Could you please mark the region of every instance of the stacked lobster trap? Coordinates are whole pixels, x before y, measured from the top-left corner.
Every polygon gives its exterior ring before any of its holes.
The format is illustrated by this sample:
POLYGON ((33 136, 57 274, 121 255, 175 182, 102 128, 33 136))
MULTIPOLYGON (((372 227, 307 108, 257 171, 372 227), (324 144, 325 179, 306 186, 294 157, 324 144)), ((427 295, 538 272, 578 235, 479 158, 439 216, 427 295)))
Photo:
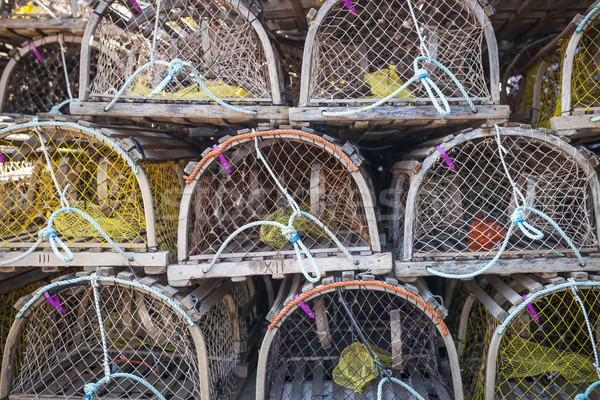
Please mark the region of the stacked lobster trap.
POLYGON ((198 163, 192 164, 181 202, 178 242, 178 264, 169 266, 169 284, 176 286, 187 285, 191 280, 209 277, 238 277, 256 275, 282 276, 286 274, 303 272, 308 279, 319 279, 321 271, 368 270, 384 273, 391 271, 391 254, 382 252, 373 196, 366 171, 360 166, 363 160, 350 145, 341 146, 311 132, 288 129, 278 130, 240 133, 236 136, 223 138, 220 145, 207 149, 198 163), (308 251, 315 256, 308 259, 299 256, 301 251, 308 257, 308 251), (316 274, 316 278, 310 278, 310 274, 316 274))
POLYGON ((560 96, 561 101, 559 111, 551 120, 551 128, 561 134, 567 135, 593 133, 597 132, 597 117, 600 98, 600 86, 598 82, 598 69, 600 65, 600 23, 598 16, 597 1, 590 8, 585 18, 580 16, 576 19, 577 27, 571 37, 566 48, 564 59, 561 79, 562 89, 560 96))
POLYGON ((24 37, 32 39, 39 36, 67 33, 82 35, 84 31, 87 18, 90 12, 87 1, 75 0, 5 0, 0 6, 0 37, 22 41, 24 37))
POLYGON ((0 224, 0 261, 2 268, 11 270, 17 267, 113 266, 128 265, 145 267, 148 273, 162 273, 175 251, 177 212, 183 183, 181 159, 195 154, 186 143, 174 138, 137 128, 99 129, 70 122, 52 120, 13 125, 2 130, 0 136, 0 148, 2 159, 0 166, 0 185, 2 217, 0 224))
POLYGON ((357 123, 359 127, 368 124, 423 125, 435 120, 444 120, 448 123, 458 123, 476 120, 507 120, 509 112, 508 107, 498 105, 500 94, 498 89, 499 75, 497 47, 494 33, 485 11, 477 1, 447 0, 436 2, 397 0, 382 2, 374 0, 362 0, 350 2, 326 0, 310 23, 303 56, 299 107, 290 109, 290 120, 309 122, 317 121, 340 125, 357 123), (440 115, 432 103, 432 92, 423 80, 438 86, 437 96, 444 96, 452 105, 450 115, 440 115), (390 106, 386 107, 360 109, 361 106, 380 104, 384 101, 390 106), (488 77, 484 71, 483 63, 486 51, 489 62, 488 77), (467 105, 467 96, 475 105, 467 105))
POLYGON ((484 267, 491 273, 593 270, 597 269, 599 192, 599 182, 593 167, 597 164, 596 158, 584 149, 578 150, 557 136, 523 125, 510 124, 501 128, 487 127, 465 131, 426 143, 421 147, 407 153, 405 160, 395 164, 393 185, 394 205, 389 226, 395 249, 395 272, 397 277, 418 276, 433 274, 450 277, 473 273, 484 267), (540 232, 543 236, 534 240, 524 234, 519 225, 525 222, 540 232), (583 267, 582 254, 586 257, 587 265, 583 267), (544 213, 549 219, 531 209, 544 213))
POLYGON ((161 0, 154 0, 147 2, 130 2, 114 1, 100 2, 87 24, 82 50, 80 102, 73 105, 71 111, 75 114, 109 116, 130 119, 134 117, 160 121, 199 122, 221 124, 228 122, 238 123, 257 120, 288 119, 279 109, 270 105, 282 105, 282 98, 279 65, 269 38, 257 15, 241 1, 199 1, 189 0, 161 4, 161 0), (92 72, 89 43, 92 38, 107 50, 100 55, 96 75, 92 72))
POLYGON ((503 279, 491 276, 484 276, 468 283, 471 293, 462 310, 458 340, 466 399, 518 398, 523 399, 557 399, 572 398, 585 392, 588 398, 597 398, 599 393, 590 386, 599 379, 595 365, 597 361, 599 309, 600 300, 596 276, 575 272, 561 275, 551 274, 519 274, 503 279))
POLYGON ((380 280, 369 274, 356 279, 353 273, 343 273, 341 280, 327 277, 317 286, 310 284, 302 286, 298 279, 288 278, 282 284, 278 298, 268 318, 270 323, 260 351, 257 378, 256 399, 303 399, 326 398, 382 399, 415 398, 462 399, 462 387, 455 345, 443 321, 446 311, 428 292, 423 282, 419 281, 419 288, 411 285, 400 285, 394 279, 380 280), (448 361, 443 366, 440 362, 442 353, 448 361))
MULTIPOLYGON (((78 93, 79 68, 82 37, 69 34, 61 34, 47 36, 22 44, 9 59, 0 79, 0 113, 35 115, 42 113, 68 113, 68 105, 78 93)), ((95 74, 99 49, 93 45, 91 67, 92 74, 95 74)))
POLYGON ((10 332, 3 361, 0 389, 3 398, 71 398, 94 397, 128 399, 141 399, 150 397, 192 399, 213 399, 229 396, 241 387, 236 375, 240 341, 238 310, 231 293, 236 285, 213 281, 196 288, 175 289, 162 284, 159 278, 137 277, 130 272, 122 272, 115 276, 99 276, 80 273, 77 278, 59 279, 21 300, 18 305, 20 310, 10 332))

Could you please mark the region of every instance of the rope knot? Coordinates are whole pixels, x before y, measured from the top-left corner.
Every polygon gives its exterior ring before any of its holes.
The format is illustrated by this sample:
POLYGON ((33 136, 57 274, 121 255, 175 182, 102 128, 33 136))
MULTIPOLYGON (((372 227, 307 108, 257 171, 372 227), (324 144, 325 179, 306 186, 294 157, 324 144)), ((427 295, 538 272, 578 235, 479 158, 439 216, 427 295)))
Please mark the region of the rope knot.
POLYGON ((524 211, 519 208, 517 208, 512 214, 510 218, 513 223, 517 226, 519 226, 519 223, 524 223, 526 217, 524 211))
POLYGON ((93 383, 86 383, 84 387, 84 392, 86 395, 87 398, 89 395, 90 399, 92 395, 96 393, 99 387, 97 384, 93 383))
POLYGON ((293 243, 299 239, 296 229, 292 226, 286 226, 281 229, 282 233, 282 235, 292 242, 293 243), (293 239, 298 238, 295 240, 293 239))
POLYGON ((57 238, 58 236, 56 232, 51 226, 47 226, 47 227, 41 229, 38 233, 38 237, 41 239, 46 239, 57 238))
POLYGON ((170 75, 170 79, 179 74, 183 71, 183 62, 181 59, 177 58, 172 60, 169 64, 169 70, 167 74, 168 75, 170 75))
POLYGON ((420 81, 422 82, 424 78, 429 78, 427 70, 423 68, 419 68, 415 70, 415 75, 417 75, 419 80, 420 81))

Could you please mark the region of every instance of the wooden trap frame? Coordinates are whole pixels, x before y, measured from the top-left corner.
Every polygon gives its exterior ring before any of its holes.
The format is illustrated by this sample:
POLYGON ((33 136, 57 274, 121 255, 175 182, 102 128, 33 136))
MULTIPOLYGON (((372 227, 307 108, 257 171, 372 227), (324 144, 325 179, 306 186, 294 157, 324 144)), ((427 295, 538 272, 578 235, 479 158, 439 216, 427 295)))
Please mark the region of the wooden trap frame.
MULTIPOLYGON (((597 287, 579 286, 577 292, 586 309, 585 314, 570 288, 557 288, 569 278, 579 281, 598 281, 598 276, 580 272, 560 274, 515 274, 510 277, 485 276, 465 282, 471 293, 465 302, 461 313, 460 328, 457 339, 466 400, 479 399, 492 400, 497 398, 530 400, 539 399, 555 400, 571 399, 583 392, 598 379, 594 365, 595 359, 593 350, 600 342, 599 328, 600 316, 600 291, 597 287), (550 291, 536 298, 530 305, 515 315, 505 329, 501 329, 501 324, 523 301, 541 290, 550 291), (586 326, 584 314, 588 316, 594 336, 592 343, 586 326)), ((597 399, 599 392, 593 391, 590 399, 597 399)))
POLYGON ((507 120, 510 108, 499 105, 499 73, 497 47, 493 29, 484 10, 476 0, 447 0, 436 2, 412 2, 418 24, 414 23, 407 0, 380 1, 374 0, 353 1, 354 12, 338 0, 326 0, 310 23, 303 58, 299 107, 290 109, 290 122, 325 122, 338 125, 356 124, 360 126, 373 125, 425 125, 434 121, 438 124, 457 124, 477 120, 507 120), (349 115, 324 116, 322 112, 339 112, 370 104, 395 92, 416 73, 412 62, 423 53, 419 48, 420 41, 416 26, 420 26, 425 45, 432 58, 443 64, 457 77, 476 104, 479 111, 475 115, 466 103, 456 84, 434 64, 423 64, 429 76, 453 105, 451 114, 443 118, 434 108, 424 88, 418 80, 389 101, 386 105, 349 115), (486 77, 483 69, 484 46, 489 54, 490 76, 486 77))
POLYGON ((279 65, 267 34, 256 15, 241 2, 230 0, 210 0, 200 2, 193 0, 163 1, 158 11, 156 0, 144 2, 138 11, 132 2, 113 1, 99 2, 86 28, 82 53, 79 102, 72 105, 71 112, 75 114, 130 119, 134 117, 168 122, 225 124, 259 120, 288 119, 276 105, 282 105, 279 65), (190 69, 184 65, 180 73, 172 73, 170 82, 154 96, 149 96, 171 68, 163 63, 170 63, 176 59, 192 64, 208 92, 220 99, 248 111, 258 111, 257 116, 216 104, 199 84, 190 69), (91 77, 90 64, 90 48, 87 43, 92 38, 108 50, 100 57, 97 74, 91 77), (108 113, 105 108, 131 77, 131 82, 108 113), (139 68, 152 61, 152 53, 159 63, 144 69, 139 68))
MULTIPOLYGON (((429 275, 426 267, 452 274, 472 272, 486 266, 502 245, 511 223, 510 218, 517 206, 511 185, 500 160, 495 127, 485 127, 475 130, 467 130, 429 142, 405 155, 405 160, 395 164, 393 181, 394 205, 389 226, 395 249, 395 271, 397 277, 429 275)), ((525 125, 511 124, 500 128, 502 145, 509 151, 503 156, 512 178, 526 199, 527 204, 550 216, 573 242, 575 246, 588 259, 587 270, 598 269, 598 258, 594 256, 598 250, 600 198, 600 186, 593 166, 598 163, 589 151, 576 149, 560 138, 525 125)), ((502 256, 488 272, 501 274, 522 272, 565 271, 582 268, 573 259, 573 251, 555 228, 541 216, 528 212, 526 218, 529 223, 542 231, 544 238, 540 240, 527 239, 519 229, 514 230, 502 256)))
MULTIPOLYGON (((30 42, 23 43, 9 59, 0 79, 0 112, 15 114, 33 115, 52 112, 69 113, 68 101, 78 94, 79 88, 79 73, 81 45, 82 37, 68 34, 59 34, 39 38, 30 42), (60 54, 63 48, 65 53, 60 54)), ((92 73, 95 74, 98 55, 98 49, 95 45, 92 54, 92 73)))
POLYGON ((90 12, 87 1, 69 0, 5 0, 0 6, 0 37, 22 41, 24 37, 33 38, 46 35, 55 35, 60 33, 82 35, 84 31, 87 17, 90 12))
POLYGON ((29 124, 14 125, 0 136, 0 146, 3 162, 0 166, 0 193, 2 193, 0 231, 0 262, 6 262, 0 268, 10 271, 17 267, 36 267, 51 268, 71 266, 113 266, 128 265, 144 267, 148 273, 162 273, 175 251, 177 216, 183 181, 179 159, 196 154, 185 143, 163 134, 135 128, 103 129, 98 130, 82 125, 59 121, 46 121, 44 127, 34 128, 29 124), (116 252, 111 252, 110 242, 96 229, 81 216, 68 211, 55 216, 52 228, 63 242, 74 254, 71 263, 61 259, 52 252, 46 237, 35 251, 25 254, 38 240, 38 232, 47 226, 52 213, 64 207, 56 185, 61 188, 70 206, 77 208, 90 216, 119 247, 133 257, 133 262, 116 252), (43 149, 44 145, 51 161, 49 166, 43 149), (55 183, 50 170, 57 176, 55 183), (25 256, 16 261, 16 256, 25 256))
MULTIPOLYGON (((167 398, 190 399, 215 399, 235 393, 242 385, 235 372, 239 348, 238 309, 230 293, 232 287, 213 281, 200 288, 175 289, 161 284, 160 278, 150 277, 137 278, 130 272, 121 272, 115 277, 98 277, 98 296, 106 340, 110 373, 126 373, 140 377, 167 398)), ((3 398, 58 399, 82 398, 84 385, 96 382, 104 376, 102 343, 92 284, 89 280, 77 281, 63 280, 61 284, 47 291, 51 300, 61 302, 56 308, 42 295, 12 325, 3 362, 0 389, 3 398), (20 350, 24 354, 19 360, 14 357, 20 350), (21 345, 16 339, 21 335, 25 337, 21 345)), ((101 398, 126 399, 144 399, 154 395, 148 388, 131 379, 117 377, 102 385, 95 395, 101 398)), ((19 302, 18 307, 22 307, 31 295, 19 302)))
MULTIPOLYGON (((382 378, 372 355, 376 356, 387 374, 402 381, 426 399, 462 399, 462 386, 455 345, 443 321, 446 311, 429 293, 423 281, 418 281, 418 288, 409 284, 400 286, 394 279, 378 280, 372 275, 363 275, 359 281, 352 272, 344 272, 341 280, 329 276, 318 286, 307 284, 303 286, 299 276, 288 277, 284 280, 274 306, 267 318, 271 322, 260 351, 257 375, 256 400, 336 398, 376 399, 378 385, 382 378), (441 373, 441 354, 446 354, 448 370, 441 373)), ((383 385, 383 399, 414 398, 403 386, 389 383, 383 385)))
MULTIPOLYGON (((560 94, 561 102, 559 112, 550 120, 551 128, 561 135, 581 137, 587 135, 592 135, 598 132, 598 122, 592 119, 600 114, 600 86, 598 72, 600 65, 600 22, 599 18, 600 12, 596 11, 591 16, 580 32, 574 32, 570 38, 565 52, 561 79, 563 89, 560 94)), ((575 22, 579 25, 583 20, 583 16, 578 16, 575 22)), ((588 10, 589 13, 598 4, 597 0, 588 10)))
POLYGON ((191 280, 209 277, 229 277, 259 275, 281 275, 301 272, 292 243, 282 233, 280 228, 264 225, 251 227, 234 236, 234 232, 246 224, 261 221, 277 221, 286 225, 293 212, 288 200, 268 170, 273 170, 279 182, 303 211, 310 213, 324 224, 359 263, 355 264, 343 255, 340 249, 324 229, 306 217, 295 218, 293 225, 304 244, 314 256, 321 272, 361 269, 391 271, 391 253, 382 253, 372 191, 368 176, 360 166, 363 160, 349 145, 342 147, 312 133, 294 130, 275 130, 240 134, 222 139, 218 150, 207 149, 187 180, 181 203, 178 240, 178 264, 168 266, 169 283, 174 286, 186 286, 191 280), (212 261, 216 261, 208 271, 204 270, 212 261), (260 160, 257 144, 264 159, 260 160))

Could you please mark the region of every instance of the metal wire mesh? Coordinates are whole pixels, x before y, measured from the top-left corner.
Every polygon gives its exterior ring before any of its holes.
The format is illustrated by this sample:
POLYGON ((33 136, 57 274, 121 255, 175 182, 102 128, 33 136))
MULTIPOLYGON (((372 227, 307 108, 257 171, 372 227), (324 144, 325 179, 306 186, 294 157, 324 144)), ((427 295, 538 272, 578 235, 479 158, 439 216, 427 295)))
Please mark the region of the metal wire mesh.
MULTIPOLYGON (((337 0, 320 25, 313 43, 310 77, 305 75, 302 79, 309 79, 308 101, 340 103, 381 98, 390 94, 415 74, 413 60, 420 55, 418 35, 407 2, 412 1, 418 24, 432 57, 444 65, 458 77, 471 97, 489 100, 490 96, 482 64, 482 50, 483 28, 467 5, 458 0, 444 0, 433 2, 406 0, 395 0, 383 2, 376 0, 361 0, 352 2, 356 9, 356 16, 341 2, 337 0)), ((428 74, 447 97, 457 99, 462 97, 455 84, 437 67, 427 65, 428 74)), ((429 100, 427 93, 420 85, 413 85, 399 94, 396 101, 429 100)))
POLYGON ((207 313, 203 315, 199 324, 202 330, 206 343, 208 362, 210 386, 210 399, 216 399, 222 396, 226 398, 231 395, 238 379, 235 373, 239 352, 239 343, 234 343, 240 339, 234 331, 237 327, 233 323, 237 312, 230 297, 222 297, 207 313))
POLYGON ((562 77, 562 67, 564 55, 569 41, 568 38, 559 40, 557 44, 551 53, 544 58, 547 62, 547 66, 542 78, 540 91, 539 112, 537 120, 535 123, 536 127, 550 128, 550 119, 555 116, 560 115, 561 107, 561 93, 560 89, 562 77))
POLYGON ((257 317, 254 307, 250 310, 245 318, 242 318, 241 311, 247 307, 251 302, 254 295, 254 286, 250 277, 247 281, 240 284, 235 285, 232 289, 230 293, 236 308, 238 314, 239 336, 240 341, 243 342, 247 340, 252 329, 257 322, 257 317))
MULTIPOLYGON (((264 220, 277 221, 286 225, 291 214, 291 209, 286 199, 257 155, 254 142, 250 140, 230 147, 222 153, 233 171, 230 175, 226 172, 217 157, 211 159, 200 176, 195 190, 194 225, 188 256, 212 258, 221 245, 234 231, 247 223, 264 220)), ((371 242, 362 198, 355 181, 348 169, 338 158, 312 141, 269 136, 262 139, 259 144, 261 152, 281 182, 303 211, 307 211, 321 220, 350 251, 369 250, 371 242)), ((262 256, 293 255, 295 250, 277 227, 260 226, 248 229, 234 238, 223 252, 221 258, 250 256, 257 253, 262 256)), ((299 217, 293 222, 306 246, 312 249, 329 249, 333 253, 338 249, 324 230, 305 217, 299 217)))
POLYGON ((573 66, 571 84, 571 104, 573 108, 584 108, 587 109, 600 106, 600 76, 597 74, 600 67, 600 19, 596 19, 584 32, 576 48, 573 66))
MULTIPOLYGON (((113 148, 101 141, 75 129, 53 128, 48 127, 41 130, 44 137, 61 190, 66 190, 66 196, 71 205, 84 211, 93 218, 108 235, 123 248, 134 248, 147 249, 146 223, 141 189, 134 173, 124 159, 113 148)), ((29 248, 37 239, 37 232, 46 225, 49 215, 60 207, 59 197, 35 132, 24 130, 7 133, 0 138, 0 150, 7 162, 0 165, 0 191, 3 195, 0 205, 3 217, 0 221, 0 247, 17 248, 29 248)), ((157 235, 161 249, 174 249, 180 188, 173 161, 153 164, 142 163, 142 169, 147 171, 156 219, 157 235)), ((56 217, 54 227, 64 242, 71 248, 111 247, 99 233, 81 217, 72 213, 64 213, 56 217)), ((50 246, 44 242, 41 246, 50 246)))
MULTIPOLYGON (((100 308, 104 321, 111 372, 126 372, 143 378, 169 399, 200 399, 198 355, 186 321, 166 303, 131 287, 99 285, 100 308)), ((94 383, 104 376, 102 347, 91 285, 87 284, 76 286, 62 286, 56 294, 67 311, 63 315, 45 300, 33 309, 22 326, 25 336, 22 361, 17 364, 18 374, 11 384, 11 394, 28 396, 36 399, 48 396, 81 399, 84 395, 83 388, 86 383, 94 383)), ((102 399, 145 399, 155 397, 145 386, 128 379, 113 379, 99 390, 95 397, 102 399)))
MULTIPOLYGON (((99 43, 108 50, 100 56, 98 74, 91 82, 90 100, 100 100, 113 97, 126 81, 139 67, 151 61, 152 46, 156 14, 158 11, 159 21, 155 51, 156 59, 168 62, 176 58, 192 64, 198 71, 211 92, 221 99, 248 102, 270 102, 272 97, 265 50, 251 23, 257 16, 244 15, 227 1, 209 0, 200 1, 186 0, 163 4, 162 10, 156 10, 157 0, 140 3, 143 12, 138 13, 131 2, 113 1, 104 12, 94 34, 99 43)), ((152 99, 157 101, 204 102, 209 101, 207 94, 202 91, 189 71, 185 68, 182 73, 174 77, 164 90, 152 99)), ((122 98, 131 100, 143 100, 163 78, 169 69, 165 66, 157 65, 146 70, 139 75, 122 98)))
MULTIPOLYGON (((464 141, 446 151, 457 171, 451 170, 442 157, 438 158, 424 175, 416 197, 414 221, 405 221, 413 224, 412 257, 477 255, 484 256, 495 254, 502 243, 508 230, 511 215, 516 206, 511 185, 502 167, 495 138, 487 137, 464 141)), ((598 245, 595 229, 596 224, 589 180, 591 179, 570 154, 576 150, 557 146, 523 133, 523 135, 502 135, 502 142, 508 152, 504 157, 511 176, 527 200, 527 205, 535 208, 550 216, 582 251, 595 251, 598 245)), ((517 228, 511 237, 506 248, 505 254, 572 252, 563 238, 546 220, 529 212, 527 221, 544 233, 544 239, 534 241, 527 239, 517 228)), ((402 255, 403 240, 397 243, 397 252, 402 255)))
MULTIPOLYGON (((76 98, 79 88, 79 74, 81 43, 81 39, 73 36, 65 36, 64 40, 54 36, 49 39, 42 39, 43 43, 35 47, 41 58, 41 61, 34 51, 29 51, 22 57, 17 56, 17 64, 11 72, 7 82, 4 107, 2 111, 6 113, 15 113, 31 115, 49 112, 51 108, 70 98, 67 86, 67 78, 70 85, 72 95, 76 98), (63 65, 59 40, 63 41, 65 64, 63 65)), ((92 51, 90 70, 91 75, 96 76, 98 52, 94 47, 92 51)), ((60 111, 64 114, 69 114, 69 106, 64 106, 60 111)), ((23 45, 29 47, 29 43, 23 45)))
MULTIPOLYGON (((554 399, 574 398, 577 393, 583 393, 588 386, 598 379, 594 363, 593 347, 597 348, 600 340, 598 333, 600 318, 600 290, 582 289, 577 292, 584 303, 593 328, 595 337, 590 339, 586 329, 584 315, 578 303, 570 291, 555 292, 532 303, 535 314, 539 319, 538 323, 527 308, 511 323, 505 332, 499 348, 495 389, 496 397, 503 398, 539 399, 537 398, 554 399)), ((598 399, 597 390, 590 398, 598 399)))
MULTIPOLYGON (((346 288, 320 293, 304 301, 317 316, 313 319, 300 307, 292 311, 277 326, 277 332, 270 349, 265 386, 265 399, 309 399, 313 398, 356 399, 375 399, 380 378, 371 358, 366 352, 358 331, 354 328, 340 298, 348 305, 364 337, 387 370, 395 377, 402 380, 426 398, 435 399, 454 398, 448 382, 439 370, 439 357, 437 345, 438 333, 433 321, 412 301, 404 297, 388 291, 354 287, 346 288)), ((384 399, 407 399, 414 397, 399 385, 385 385, 384 399)))
MULTIPOLYGON (((50 15, 41 7, 36 2, 29 0, 3 0, 0 5, 0 17, 7 17, 46 18, 50 18, 50 15)), ((70 0, 42 0, 43 4, 58 17, 71 17, 73 12, 72 7, 73 2, 70 0)))

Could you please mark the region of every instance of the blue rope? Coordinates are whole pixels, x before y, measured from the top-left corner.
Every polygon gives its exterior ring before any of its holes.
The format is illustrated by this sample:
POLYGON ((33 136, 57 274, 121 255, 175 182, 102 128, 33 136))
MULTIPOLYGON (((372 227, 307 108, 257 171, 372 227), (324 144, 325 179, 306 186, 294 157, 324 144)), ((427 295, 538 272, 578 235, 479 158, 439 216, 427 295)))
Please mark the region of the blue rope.
POLYGON ((189 326, 193 327, 195 324, 187 312, 182 309, 178 304, 164 294, 149 286, 136 281, 126 280, 116 277, 92 276, 94 275, 66 279, 49 284, 37 290, 33 296, 19 311, 15 318, 16 319, 20 319, 23 315, 39 297, 43 296, 44 292, 63 286, 73 285, 82 282, 89 282, 93 281, 104 282, 117 283, 123 286, 128 286, 150 293, 159 298, 166 303, 186 320, 189 326))
POLYGON ((420 400, 426 400, 422 396, 406 383, 394 377, 390 376, 386 376, 379 381, 377 392, 377 400, 383 400, 383 386, 385 382, 395 383, 401 386, 407 390, 416 398, 420 400))
POLYGON ((60 109, 73 101, 78 101, 77 97, 72 99, 69 99, 65 100, 57 105, 52 106, 50 112, 49 110, 49 114, 63 115, 61 111, 60 113, 60 109))
POLYGON ((196 80, 202 91, 206 93, 209 98, 224 107, 245 114, 256 115, 259 113, 254 110, 248 110, 228 104, 223 101, 211 93, 200 77, 195 67, 188 62, 183 61, 179 59, 175 59, 170 62, 159 60, 147 63, 137 69, 125 83, 112 100, 105 106, 104 111, 109 111, 134 81, 140 73, 151 67, 154 67, 156 64, 166 66, 170 69, 161 82, 147 97, 152 98, 162 91, 175 76, 183 71, 184 67, 189 69, 196 80))
POLYGON ((591 18, 592 18, 597 14, 600 9, 600 2, 597 2, 593 9, 589 12, 578 26, 575 31, 576 33, 580 33, 591 18))
POLYGON ((583 394, 577 394, 574 399, 575 400, 589 400, 589 397, 592 391, 593 390, 598 386, 600 385, 600 380, 591 384, 586 390, 583 394))
POLYGON ((419 62, 426 61, 435 65, 448 75, 457 86, 463 96, 466 100, 473 113, 477 113, 478 110, 463 86, 455 75, 445 66, 432 58, 424 56, 419 56, 414 59, 413 65, 415 73, 406 83, 389 95, 368 106, 338 112, 330 111, 322 111, 322 115, 327 116, 344 116, 366 111, 379 106, 395 97, 404 90, 411 84, 419 80, 425 88, 432 103, 440 115, 446 116, 451 113, 450 107, 446 98, 439 88, 429 77, 426 69, 419 67, 419 62), (443 105, 443 110, 433 92, 436 92, 443 105))
POLYGON ((145 386, 150 390, 161 400, 166 400, 166 398, 155 388, 149 383, 145 380, 139 377, 132 374, 126 373, 113 373, 108 376, 104 377, 95 383, 89 383, 84 386, 85 400, 92 400, 94 395, 102 385, 108 382, 114 378, 127 378, 135 381, 145 386))

